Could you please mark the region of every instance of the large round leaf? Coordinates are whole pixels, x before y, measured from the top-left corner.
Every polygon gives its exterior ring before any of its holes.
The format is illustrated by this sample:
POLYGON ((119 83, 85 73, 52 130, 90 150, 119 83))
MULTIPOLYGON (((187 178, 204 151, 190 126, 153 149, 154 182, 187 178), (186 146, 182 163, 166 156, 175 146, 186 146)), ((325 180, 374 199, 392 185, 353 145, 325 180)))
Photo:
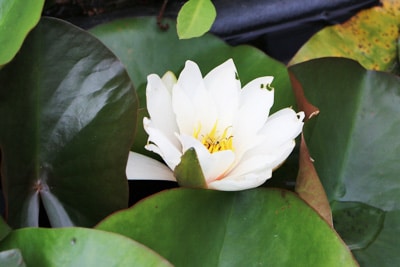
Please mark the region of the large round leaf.
POLYGON ((79 228, 46 229, 42 228, 26 228, 13 231, 8 238, 0 243, 0 250, 7 250, 13 248, 19 248, 27 266, 36 266, 40 267, 55 266, 59 267, 68 266, 94 266, 98 267, 121 266, 171 266, 167 261, 146 247, 126 237, 111 233, 91 229, 79 228))
POLYGON ((314 160, 315 166, 325 188, 333 210, 334 224, 344 239, 353 250, 362 266, 399 266, 400 260, 398 250, 400 243, 400 167, 399 163, 400 153, 400 78, 388 73, 368 71, 352 60, 333 58, 326 58, 311 61, 292 66, 290 70, 300 83, 309 101, 319 108, 320 112, 313 123, 305 127, 305 135, 311 156, 314 160))
POLYGON ((29 1, 21 0, 1 0, 0 5, 0 66, 8 62, 13 58, 20 48, 29 31, 38 23, 44 3, 44 0, 33 0, 29 1))
POLYGON ((199 189, 184 189, 180 188, 159 193, 137 204, 131 208, 111 216, 99 224, 96 228, 122 234, 132 238, 155 250, 176 266, 342 266, 357 266, 347 248, 338 236, 314 210, 308 206, 294 194, 287 191, 268 189, 257 189, 238 192, 227 192, 199 189))
POLYGON ((128 191, 125 170, 129 149, 132 141, 136 120, 136 95, 128 75, 123 66, 105 46, 89 34, 67 23, 53 19, 43 19, 29 35, 20 52, 13 61, 0 71, 0 144, 2 152, 2 177, 7 207, 7 220, 11 226, 18 227, 38 225, 39 209, 39 196, 42 200, 52 226, 80 225, 91 226, 113 211, 126 207, 128 202, 128 191))

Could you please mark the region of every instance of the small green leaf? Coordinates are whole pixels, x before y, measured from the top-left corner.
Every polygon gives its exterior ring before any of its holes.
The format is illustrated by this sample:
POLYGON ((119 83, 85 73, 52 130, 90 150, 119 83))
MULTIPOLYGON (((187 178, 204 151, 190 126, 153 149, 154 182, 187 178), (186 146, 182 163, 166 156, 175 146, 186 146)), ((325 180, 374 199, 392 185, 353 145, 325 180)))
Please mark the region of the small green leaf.
POLYGON ((207 32, 211 27, 216 17, 216 11, 214 6, 210 0, 188 0, 183 6, 179 12, 177 19, 177 32, 180 39, 187 39, 200 36, 207 32))
POLYGON ((0 252, 0 267, 25 267, 26 265, 24 261, 20 250, 18 249, 10 249, 8 250, 7 250, 0 252))
POLYGON ((0 4, 0 66, 10 62, 20 48, 29 31, 37 24, 40 18, 42 9, 44 5, 45 0, 32 0, 28 1, 22 0, 1 0, 0 4))
POLYGON ((197 156, 196 152, 194 148, 190 148, 183 154, 181 158, 181 162, 177 165, 174 171, 174 175, 179 185, 184 187, 195 188, 208 188, 197 156))
POLYGON ((162 192, 145 199, 129 209, 117 213, 109 217, 99 224, 96 228, 121 234, 134 239, 155 250, 177 267, 182 266, 200 267, 207 266, 318 266, 331 267, 344 266, 349 267, 357 265, 347 247, 333 229, 310 207, 303 202, 296 194, 282 190, 261 188, 236 192, 226 192, 211 190, 180 188, 162 192))
POLYGON ((27 266, 39 267, 50 266, 64 267, 71 266, 94 266, 98 267, 121 266, 171 266, 167 261, 149 249, 133 240, 117 234, 90 229, 77 228, 61 228, 55 229, 33 228, 26 228, 13 231, 5 240, 0 243, 0 250, 4 250, 14 248, 20 249, 27 266))

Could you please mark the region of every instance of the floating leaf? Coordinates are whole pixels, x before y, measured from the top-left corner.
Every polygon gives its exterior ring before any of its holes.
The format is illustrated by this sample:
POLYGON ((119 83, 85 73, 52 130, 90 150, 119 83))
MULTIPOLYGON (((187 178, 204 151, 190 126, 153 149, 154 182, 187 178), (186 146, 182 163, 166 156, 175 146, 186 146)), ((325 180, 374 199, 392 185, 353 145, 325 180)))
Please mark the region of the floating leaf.
MULTIPOLYGON (((396 266, 400 264, 400 255, 398 251, 400 244, 400 183, 400 167, 398 163, 400 152, 400 117, 395 114, 400 114, 400 78, 390 73, 368 71, 352 60, 335 58, 327 58, 309 61, 290 67, 290 72, 294 74, 304 90, 305 95, 309 101, 319 108, 320 112, 313 125, 305 125, 304 134, 311 156, 315 160, 314 165, 326 191, 329 200, 342 203, 353 203, 361 209, 368 207, 375 210, 368 215, 377 217, 369 220, 379 221, 384 215, 384 222, 362 231, 370 231, 367 236, 374 236, 370 243, 364 242, 357 245, 352 241, 352 246, 358 248, 353 252, 362 266, 396 266)), ((337 212, 338 205, 332 205, 335 224, 353 224, 356 230, 360 221, 355 218, 349 222, 349 217, 344 212, 337 212)), ((357 240, 357 232, 346 233, 347 240, 357 240)))
POLYGON ((341 219, 335 222, 335 229, 339 232, 341 236, 348 245, 350 249, 358 249, 366 247, 370 244, 373 243, 383 226, 384 218, 384 212, 381 210, 365 204, 357 202, 341 202, 333 201, 332 206, 335 212, 334 216, 341 219))
POLYGON ((39 209, 39 198, 41 198, 52 226, 66 226, 73 225, 91 226, 114 211, 126 207, 128 202, 128 188, 125 172, 126 164, 136 122, 136 95, 128 75, 120 62, 102 43, 86 32, 60 20, 47 18, 42 20, 30 34, 15 59, 0 71, 0 81, 2 88, 0 95, 0 145, 2 149, 2 175, 7 207, 7 221, 13 228, 38 225, 39 209))
POLYGON ((75 227, 75 228, 46 229, 42 228, 26 228, 13 231, 6 239, 0 243, 0 250, 15 248, 19 248, 21 251, 27 266, 36 266, 40 267, 53 266, 61 267, 66 266, 94 266, 98 267, 121 266, 171 266, 167 261, 146 247, 128 238, 112 233, 89 229, 75 227))
POLYGON ((399 62, 397 54, 397 42, 399 38, 400 24, 399 0, 383 0, 383 6, 379 6, 366 10, 361 11, 350 19, 342 24, 326 27, 317 33, 299 50, 290 63, 291 65, 312 59, 331 56, 352 58, 368 69, 399 72, 399 62))
POLYGON ((177 19, 177 32, 180 39, 187 39, 201 36, 208 31, 209 31, 216 17, 216 12, 215 8, 213 4, 210 0, 188 0, 182 7, 178 14, 177 19))
POLYGON ((0 4, 0 66, 10 62, 20 48, 29 31, 37 24, 40 18, 42 9, 44 5, 45 0, 34 0, 30 1, 20 0, 2 0, 0 4))
POLYGON ((96 228, 121 234, 139 241, 158 252, 176 266, 326 266, 357 266, 353 259, 351 254, 339 237, 317 213, 294 194, 288 191, 261 188, 236 192, 225 192, 210 190, 181 188, 162 192, 146 199, 127 210, 116 213, 99 224, 96 228))

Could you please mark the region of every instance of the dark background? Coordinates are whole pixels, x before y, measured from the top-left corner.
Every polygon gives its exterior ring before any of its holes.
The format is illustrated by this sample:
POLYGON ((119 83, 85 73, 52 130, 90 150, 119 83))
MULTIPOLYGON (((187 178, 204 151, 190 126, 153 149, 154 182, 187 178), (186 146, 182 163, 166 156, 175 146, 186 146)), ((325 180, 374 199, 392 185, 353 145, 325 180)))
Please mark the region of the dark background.
MULTIPOLYGON (((225 40, 231 45, 246 44, 254 45, 273 57, 283 62, 288 62, 299 48, 316 32, 326 26, 332 25, 343 22, 362 9, 368 8, 380 4, 379 0, 213 0, 217 13, 217 18, 212 28, 211 32, 225 40)), ((179 10, 186 1, 171 0, 167 1, 163 0, 53 0, 47 1, 44 11, 44 15, 62 18, 86 29, 117 18, 146 15, 158 16, 162 10, 163 4, 165 4, 165 11, 162 16, 175 18, 179 10)))

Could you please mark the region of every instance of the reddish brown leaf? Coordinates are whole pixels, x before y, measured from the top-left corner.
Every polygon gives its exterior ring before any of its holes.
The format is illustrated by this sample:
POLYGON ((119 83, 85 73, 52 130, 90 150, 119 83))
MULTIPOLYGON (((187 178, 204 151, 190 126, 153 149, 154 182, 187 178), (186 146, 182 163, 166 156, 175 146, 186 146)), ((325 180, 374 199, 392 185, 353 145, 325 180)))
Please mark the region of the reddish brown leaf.
POLYGON ((313 163, 313 159, 311 158, 306 144, 302 134, 300 149, 299 170, 295 189, 299 196, 319 213, 327 222, 331 227, 333 226, 331 209, 324 189, 321 183, 313 163))

